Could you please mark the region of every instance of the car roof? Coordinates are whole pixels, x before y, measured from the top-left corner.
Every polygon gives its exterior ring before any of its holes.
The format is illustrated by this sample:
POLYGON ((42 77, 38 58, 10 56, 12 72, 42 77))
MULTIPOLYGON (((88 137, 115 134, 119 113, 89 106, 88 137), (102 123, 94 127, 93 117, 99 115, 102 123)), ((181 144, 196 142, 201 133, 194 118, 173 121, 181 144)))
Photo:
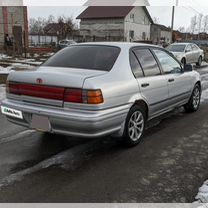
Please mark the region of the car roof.
POLYGON ((186 45, 193 44, 196 45, 194 43, 188 42, 189 43, 185 42, 182 42, 178 43, 174 43, 170 45, 186 45))
POLYGON ((161 48, 160 46, 149 44, 140 43, 124 42, 88 42, 84 43, 80 43, 76 45, 96 45, 109 46, 113 46, 123 48, 128 48, 140 46, 152 47, 156 47, 161 48))

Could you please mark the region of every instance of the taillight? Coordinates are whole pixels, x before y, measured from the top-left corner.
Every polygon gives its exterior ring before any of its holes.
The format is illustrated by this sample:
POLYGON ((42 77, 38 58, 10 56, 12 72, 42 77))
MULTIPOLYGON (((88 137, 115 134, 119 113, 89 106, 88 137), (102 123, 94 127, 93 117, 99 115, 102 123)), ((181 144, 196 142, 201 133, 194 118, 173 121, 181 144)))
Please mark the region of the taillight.
POLYGON ((12 94, 28 96, 49 99, 58 100, 66 102, 77 103, 96 104, 100 104, 104 102, 103 97, 101 90, 92 90, 76 89, 70 88, 56 87, 40 85, 28 84, 19 83, 15 82, 7 82, 6 87, 6 89, 7 93, 11 93, 12 94))
POLYGON ((36 97, 47 99, 62 100, 63 100, 64 90, 64 88, 60 87, 53 87, 40 85, 26 84, 21 83, 9 82, 7 85, 7 92, 12 94, 21 95, 27 96, 36 97))
POLYGON ((84 103, 89 104, 99 104, 103 103, 103 98, 101 90, 90 90, 72 89, 66 89, 64 95, 64 102, 84 103))
POLYGON ((64 95, 64 102, 72 102, 79 103, 83 103, 82 94, 82 90, 78 89, 66 89, 64 95))
POLYGON ((86 94, 87 94, 87 98, 86 96, 87 102, 89 104, 99 104, 103 103, 103 98, 101 90, 88 90, 86 94))

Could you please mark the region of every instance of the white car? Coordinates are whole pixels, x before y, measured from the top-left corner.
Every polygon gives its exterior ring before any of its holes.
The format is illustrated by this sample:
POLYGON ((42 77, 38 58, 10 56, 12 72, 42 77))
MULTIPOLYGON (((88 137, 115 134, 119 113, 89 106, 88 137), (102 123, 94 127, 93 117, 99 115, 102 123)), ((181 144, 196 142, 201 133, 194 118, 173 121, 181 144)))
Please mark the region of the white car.
POLYGON ((77 43, 73 40, 66 40, 68 39, 59 41, 59 45, 58 43, 59 49, 62 49, 71 45, 75 44, 77 43))
POLYGON ((103 43, 92 43, 78 44, 67 47, 54 55, 38 68, 34 70, 15 72, 10 73, 7 82, 7 98, 1 103, 1 111, 7 117, 10 122, 32 129, 54 133, 89 138, 111 135, 122 137, 124 142, 129 145, 135 145, 140 142, 144 132, 147 121, 180 106, 184 106, 187 112, 194 112, 198 110, 200 105, 201 91, 201 82, 199 73, 193 70, 192 65, 186 65, 182 67, 175 57, 164 49, 152 45, 133 43, 118 43, 107 42, 103 43))
POLYGON ((190 43, 174 43, 167 47, 167 51, 168 49, 183 65, 188 64, 196 63, 197 66, 201 66, 202 62, 204 59, 204 51, 199 48, 196 44, 190 43))

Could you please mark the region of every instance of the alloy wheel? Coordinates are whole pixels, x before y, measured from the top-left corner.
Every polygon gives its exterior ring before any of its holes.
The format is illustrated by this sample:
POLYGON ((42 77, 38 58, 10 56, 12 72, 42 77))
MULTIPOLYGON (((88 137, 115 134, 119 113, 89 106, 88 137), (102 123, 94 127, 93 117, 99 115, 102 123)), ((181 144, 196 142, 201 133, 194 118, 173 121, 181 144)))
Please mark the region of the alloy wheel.
POLYGON ((145 123, 143 114, 139 111, 135 111, 132 115, 129 121, 128 128, 129 137, 130 137, 132 141, 138 141, 141 137, 143 133, 144 129, 144 123, 145 123))
POLYGON ((200 101, 200 91, 198 87, 197 86, 194 90, 193 95, 192 101, 193 100, 192 102, 194 109, 197 109, 199 105, 200 101))

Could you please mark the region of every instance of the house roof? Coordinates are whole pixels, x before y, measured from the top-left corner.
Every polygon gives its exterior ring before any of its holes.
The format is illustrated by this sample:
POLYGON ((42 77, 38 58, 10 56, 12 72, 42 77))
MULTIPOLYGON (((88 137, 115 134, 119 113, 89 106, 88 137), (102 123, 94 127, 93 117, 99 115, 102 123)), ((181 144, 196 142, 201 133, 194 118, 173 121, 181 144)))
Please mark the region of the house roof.
POLYGON ((71 30, 73 29, 71 28, 70 27, 67 23, 61 23, 63 24, 59 23, 51 23, 47 24, 44 28, 45 29, 43 29, 46 34, 58 34, 56 33, 62 31, 64 27, 68 29, 72 29, 71 30))
MULTIPOLYGON (((78 19, 97 19, 114 18, 122 18, 126 17, 129 13, 134 7, 135 6, 90 6, 80 14, 77 18, 78 19)), ((144 5, 143 8, 149 19, 152 24, 153 22, 153 21, 148 11, 144 5)))
POLYGON ((160 28, 161 30, 166 31, 170 31, 172 30, 164 25, 158 24, 153 23, 155 24, 154 25, 160 28))

